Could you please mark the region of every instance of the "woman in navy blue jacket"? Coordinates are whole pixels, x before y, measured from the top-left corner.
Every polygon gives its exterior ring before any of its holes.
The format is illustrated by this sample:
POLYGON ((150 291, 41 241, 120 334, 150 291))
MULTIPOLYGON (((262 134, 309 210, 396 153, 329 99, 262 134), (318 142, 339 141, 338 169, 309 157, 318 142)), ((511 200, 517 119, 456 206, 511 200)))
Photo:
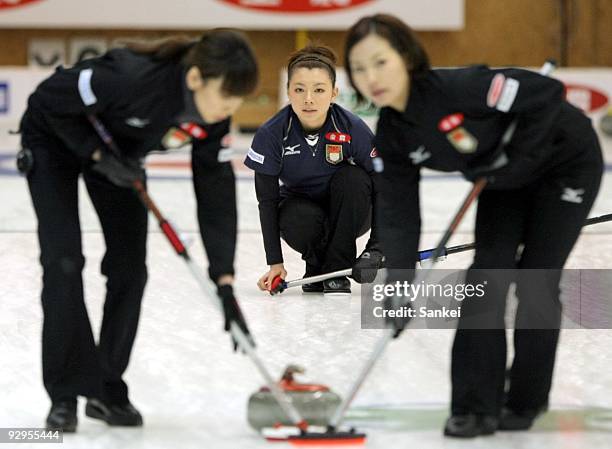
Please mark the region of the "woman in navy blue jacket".
MULTIPOLYGON (((271 281, 277 276, 286 277, 280 242, 281 236, 292 248, 301 253, 306 265, 305 278, 352 267, 355 263, 356 251, 355 239, 369 230, 374 188, 370 178, 374 152, 371 131, 361 119, 349 111, 333 103, 338 94, 336 84, 335 55, 328 47, 310 45, 292 54, 288 64, 288 95, 290 103, 258 129, 244 164, 255 171, 255 182, 266 257, 270 269, 259 280, 258 285, 261 290, 269 290, 271 281)), ((323 292, 327 294, 350 294, 350 282, 345 276, 303 286, 304 292, 323 292)), ((375 245, 375 239, 371 238, 365 252, 371 259, 380 259, 380 254, 375 245)))

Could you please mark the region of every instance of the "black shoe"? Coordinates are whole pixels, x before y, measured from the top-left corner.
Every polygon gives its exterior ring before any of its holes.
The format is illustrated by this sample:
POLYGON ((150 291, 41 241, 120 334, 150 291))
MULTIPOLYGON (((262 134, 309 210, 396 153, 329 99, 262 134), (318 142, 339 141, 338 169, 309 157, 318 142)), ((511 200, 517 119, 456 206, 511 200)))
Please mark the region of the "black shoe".
MULTIPOLYGON (((305 284, 302 285, 302 291, 305 293, 321 293, 324 291, 323 282, 323 281, 305 284)), ((307 278, 319 275, 322 273, 320 267, 312 265, 308 263, 306 265, 306 270, 303 278, 307 278)))
POLYGON ((495 416, 485 415, 467 414, 465 415, 453 415, 449 417, 445 425, 444 434, 446 436, 462 438, 472 438, 481 435, 490 435, 494 433, 498 426, 498 420, 495 416))
POLYGON ((320 293, 324 291, 324 289, 323 282, 316 282, 314 283, 303 284, 302 287, 302 291, 305 293, 320 293))
POLYGON ((350 281, 347 277, 343 276, 341 277, 333 278, 323 281, 323 285, 324 289, 323 291, 325 295, 343 295, 351 293, 351 288, 350 281))
POLYGON ((46 420, 46 430, 60 430, 67 433, 71 433, 76 431, 77 422, 77 404, 76 400, 70 400, 53 402, 50 411, 46 420))
POLYGON ((141 414, 134 408, 132 404, 128 402, 124 404, 116 404, 106 403, 99 400, 91 398, 87 402, 85 413, 88 417, 102 420, 111 426, 130 426, 137 427, 143 425, 143 420, 141 414))
POLYGON ((504 407, 501 412, 499 426, 499 430, 510 431, 520 431, 527 430, 531 428, 536 418, 540 415, 541 411, 537 410, 528 410, 520 412, 516 412, 508 408, 504 407))

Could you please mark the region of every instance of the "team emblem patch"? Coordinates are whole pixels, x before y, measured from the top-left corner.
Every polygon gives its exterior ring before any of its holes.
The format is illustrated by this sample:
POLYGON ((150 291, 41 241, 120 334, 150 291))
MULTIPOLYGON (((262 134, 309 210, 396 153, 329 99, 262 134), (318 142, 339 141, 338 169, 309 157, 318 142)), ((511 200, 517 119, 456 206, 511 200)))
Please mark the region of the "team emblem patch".
POLYGON ((342 145, 336 144, 326 144, 325 150, 326 160, 330 163, 334 165, 340 163, 343 159, 343 152, 342 145))
POLYGON ((341 133, 337 132, 329 132, 327 133, 326 133, 325 137, 328 141, 342 143, 349 143, 351 140, 351 136, 348 134, 341 133))
POLYGON ((474 153, 476 151, 478 144, 478 140, 470 133, 466 129, 462 127, 458 127, 452 131, 447 134, 447 138, 451 144, 455 147, 455 149, 461 153, 466 154, 474 153))
POLYGON ((207 132, 201 127, 194 123, 188 122, 189 123, 184 123, 180 125, 183 130, 193 137, 197 139, 203 139, 207 137, 207 132))
POLYGON ((174 149, 179 148, 187 144, 192 140, 190 136, 184 131, 180 129, 175 127, 171 127, 166 133, 162 139, 161 142, 164 148, 170 149, 174 149))
POLYGON ((441 132, 448 133, 462 124, 464 120, 464 115, 461 113, 456 113, 443 117, 438 124, 438 128, 441 132))

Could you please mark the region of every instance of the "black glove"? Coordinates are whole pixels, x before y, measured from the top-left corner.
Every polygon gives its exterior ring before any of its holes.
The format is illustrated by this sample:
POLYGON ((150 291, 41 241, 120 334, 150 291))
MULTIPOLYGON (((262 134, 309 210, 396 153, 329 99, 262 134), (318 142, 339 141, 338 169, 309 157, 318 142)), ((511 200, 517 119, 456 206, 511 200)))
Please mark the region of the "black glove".
POLYGON ((100 151, 100 160, 91 165, 93 170, 101 174, 114 184, 120 187, 131 187, 135 181, 144 179, 144 172, 139 161, 129 158, 123 158, 120 160, 111 153, 106 151, 100 151))
POLYGON ((407 300, 404 297, 392 296, 384 299, 384 307, 387 312, 394 311, 396 314, 401 313, 406 316, 398 316, 390 317, 388 313, 385 316, 385 320, 388 328, 393 329, 395 332, 392 338, 398 338, 405 328, 411 319, 411 318, 408 314, 408 309, 410 309, 410 301, 403 305, 402 301, 407 300))
POLYGON ((462 172, 464 177, 469 181, 473 182, 482 177, 490 178, 491 176, 500 171, 507 168, 509 160, 504 148, 498 148, 492 155, 486 155, 486 160, 472 161, 466 169, 462 172))
MULTIPOLYGON (((245 320, 238 303, 234 295, 232 286, 228 284, 218 286, 218 295, 221 299, 225 318, 224 330, 229 332, 231 327, 231 323, 235 322, 244 333, 252 345, 255 346, 255 343, 250 333, 245 320)), ((238 347, 238 342, 232 337, 234 351, 236 351, 238 347)))
POLYGON ((370 283, 375 280, 378 270, 384 267, 384 256, 380 250, 374 246, 369 248, 367 247, 357 259, 352 269, 351 277, 358 283, 370 283))
POLYGON ((412 269, 407 269, 387 268, 385 285, 394 285, 393 293, 385 297, 383 305, 386 311, 385 320, 387 327, 394 330, 393 338, 398 338, 410 321, 415 313, 413 306, 413 298, 410 296, 404 296, 408 293, 400 287, 406 283, 410 284, 414 283, 416 270, 412 269), (393 316, 390 316, 389 310, 393 312, 393 316))
POLYGON ((34 159, 33 154, 31 150, 27 148, 23 148, 17 153, 16 160, 16 165, 18 170, 21 174, 25 175, 29 174, 32 170, 34 166, 34 159))

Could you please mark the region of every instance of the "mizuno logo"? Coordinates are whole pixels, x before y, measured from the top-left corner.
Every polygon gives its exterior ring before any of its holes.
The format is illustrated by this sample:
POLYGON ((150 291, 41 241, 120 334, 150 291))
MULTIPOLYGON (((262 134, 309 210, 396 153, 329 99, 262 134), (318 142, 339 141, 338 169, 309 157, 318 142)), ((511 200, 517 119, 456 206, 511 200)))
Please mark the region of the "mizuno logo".
POLYGON ((127 124, 133 127, 140 128, 142 128, 146 126, 150 123, 150 120, 146 119, 142 119, 137 117, 130 117, 124 122, 127 124))
POLYGON ((294 149, 300 146, 300 144, 298 144, 296 145, 284 147, 284 151, 283 155, 291 155, 300 154, 300 151, 294 149))
POLYGON ((408 154, 411 159, 414 165, 418 165, 420 164, 431 157, 431 153, 427 151, 425 151, 425 146, 421 145, 414 151, 408 154))
POLYGON ((578 204, 581 204, 583 201, 582 195, 585 193, 584 189, 574 189, 565 187, 563 191, 561 198, 562 201, 565 201, 578 204))

